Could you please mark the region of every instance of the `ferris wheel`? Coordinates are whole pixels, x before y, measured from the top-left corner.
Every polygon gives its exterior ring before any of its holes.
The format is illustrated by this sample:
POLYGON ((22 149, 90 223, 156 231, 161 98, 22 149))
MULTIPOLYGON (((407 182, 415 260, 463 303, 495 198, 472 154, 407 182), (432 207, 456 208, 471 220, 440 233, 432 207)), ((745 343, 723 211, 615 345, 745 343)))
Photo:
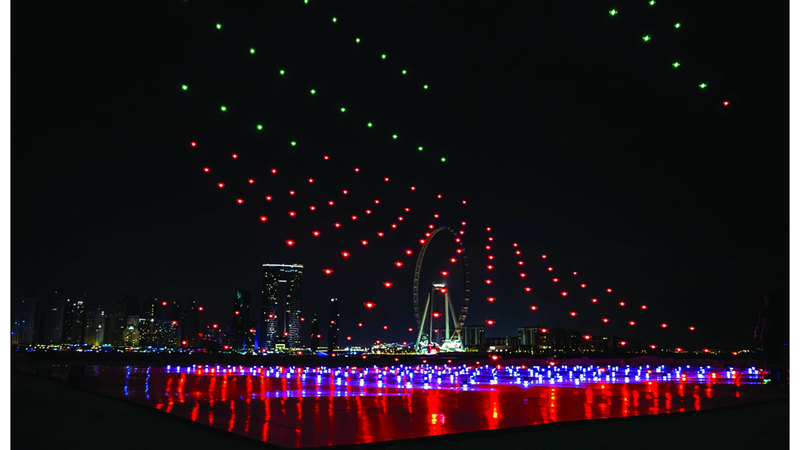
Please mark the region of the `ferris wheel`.
POLYGON ((420 352, 427 352, 434 348, 444 351, 463 351, 462 331, 468 310, 470 292, 469 267, 465 248, 463 241, 455 230, 449 227, 440 227, 433 230, 418 254, 414 273, 413 290, 413 305, 418 328, 418 334, 415 348, 420 352), (420 294, 421 273, 426 252, 436 235, 452 235, 456 245, 457 259, 460 263, 463 274, 463 301, 454 303, 450 289, 445 282, 432 283, 423 291, 424 302, 420 294), (444 328, 443 334, 436 327, 436 335, 444 336, 439 343, 434 337, 434 321, 444 328), (443 312, 438 311, 440 305, 443 312))

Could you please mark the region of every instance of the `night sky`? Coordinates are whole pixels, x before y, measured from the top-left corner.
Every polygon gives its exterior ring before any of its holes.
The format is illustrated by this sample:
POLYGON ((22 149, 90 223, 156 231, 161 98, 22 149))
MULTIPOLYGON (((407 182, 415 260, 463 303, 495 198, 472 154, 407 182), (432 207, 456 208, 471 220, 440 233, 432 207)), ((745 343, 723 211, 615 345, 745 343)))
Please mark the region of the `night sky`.
MULTIPOLYGON (((304 311, 327 318, 326 300, 333 295, 342 300, 342 336, 354 335, 354 342, 412 340, 411 271, 416 256, 404 257, 403 249, 416 249, 433 211, 443 214, 438 224, 456 226, 464 219, 473 290, 468 325, 496 319, 487 336, 514 334, 520 325, 564 326, 594 333, 613 333, 673 345, 746 345, 762 292, 770 292, 788 330, 788 4, 735 5, 730 2, 616 2, 310 1, 276 2, 14 2, 12 9, 12 296, 46 296, 53 288, 104 307, 128 295, 198 300, 208 307, 209 321, 228 321, 235 288, 250 289, 258 306, 261 262, 298 262, 306 265, 304 311), (493 227, 499 275, 490 292, 484 287, 486 226, 493 227), (375 198, 384 200, 373 216, 334 231, 332 224, 375 198), (523 248, 532 295, 523 296, 510 242, 523 248), (575 269, 604 305, 591 305, 569 274, 575 269), (336 197, 337 209, 311 216, 304 205, 336 197), (386 226, 404 205, 413 210, 391 237, 386 226), (564 281, 554 287, 545 266, 554 265, 564 281), (622 326, 630 315, 639 315, 637 328, 622 326), (613 326, 599 324, 604 314, 615 318, 613 326), (349 261, 338 256, 342 248, 354 251, 349 261), (378 305, 369 312, 360 305, 369 299, 378 305), (620 299, 630 303, 628 310, 611 306, 620 299), (319 243, 312 242, 311 229, 321 229, 319 243), (299 217, 290 221, 284 211, 295 208, 299 217), (323 267, 334 268, 334 277, 322 277, 323 267), (653 324, 676 324, 663 332, 653 324), (264 194, 277 196, 268 206, 264 194), (371 245, 358 248, 366 235, 371 245), (287 237, 299 243, 287 249, 287 237), (631 311, 646 303, 649 311, 631 311)), ((446 241, 426 264, 432 274, 447 264, 433 259, 449 257, 446 241)))

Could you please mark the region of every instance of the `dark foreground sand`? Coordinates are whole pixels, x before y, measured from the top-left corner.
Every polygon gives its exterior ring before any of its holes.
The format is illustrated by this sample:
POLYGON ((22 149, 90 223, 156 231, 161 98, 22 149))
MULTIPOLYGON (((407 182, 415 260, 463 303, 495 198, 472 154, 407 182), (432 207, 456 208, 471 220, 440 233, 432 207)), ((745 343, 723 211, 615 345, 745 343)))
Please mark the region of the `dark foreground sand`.
MULTIPOLYGON (((789 400, 785 398, 748 406, 688 413, 576 422, 446 436, 360 446, 365 448, 458 449, 496 450, 538 448, 634 449, 638 450, 704 448, 752 448, 773 449, 788 448, 789 426, 789 400)), ((45 378, 14 372, 12 378, 11 420, 12 449, 150 449, 249 449, 274 447, 242 437, 213 429, 152 409, 74 389, 61 382, 45 378)))

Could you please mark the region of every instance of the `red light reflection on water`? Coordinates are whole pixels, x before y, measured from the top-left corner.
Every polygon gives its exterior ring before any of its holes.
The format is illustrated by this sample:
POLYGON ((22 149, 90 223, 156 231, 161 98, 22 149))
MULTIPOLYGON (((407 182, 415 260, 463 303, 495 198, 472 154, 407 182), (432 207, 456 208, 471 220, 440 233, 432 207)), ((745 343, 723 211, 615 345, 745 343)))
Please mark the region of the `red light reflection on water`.
POLYGON ((465 386, 457 381, 438 389, 433 379, 427 389, 419 385, 421 374, 413 370, 402 372, 394 368, 368 369, 367 382, 362 382, 366 369, 338 368, 336 374, 319 374, 315 368, 289 368, 241 367, 183 367, 178 374, 175 367, 97 367, 91 369, 84 385, 87 389, 117 396, 204 424, 285 447, 300 447, 353 444, 566 421, 667 413, 727 406, 758 397, 759 386, 748 385, 734 386, 714 376, 701 380, 648 381, 636 383, 606 382, 585 383, 578 386, 544 383, 525 386, 509 384, 478 384, 465 386), (378 372, 384 381, 376 382, 378 372))

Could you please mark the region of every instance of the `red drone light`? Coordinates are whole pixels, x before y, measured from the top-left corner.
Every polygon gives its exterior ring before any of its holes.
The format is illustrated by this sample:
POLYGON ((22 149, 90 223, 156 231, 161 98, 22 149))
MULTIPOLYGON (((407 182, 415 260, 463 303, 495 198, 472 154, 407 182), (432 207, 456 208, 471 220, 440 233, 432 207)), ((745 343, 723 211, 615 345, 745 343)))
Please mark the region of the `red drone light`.
POLYGON ((324 274, 327 275, 331 275, 333 272, 333 270, 329 268, 325 268, 323 271, 324 274))
POLYGON ((342 251, 341 254, 342 257, 344 258, 348 258, 350 255, 350 253, 346 251, 342 251))
POLYGON ((338 228, 341 227, 341 223, 337 222, 335 224, 334 222, 334 227, 338 228))
POLYGON ((352 215, 351 218, 351 220, 355 221, 356 219, 357 221, 357 217, 356 215, 352 215))
POLYGON ((324 155, 323 158, 323 159, 327 161, 328 159, 329 161, 329 157, 328 155, 324 155))
POLYGON ((397 266, 398 268, 403 266, 405 264, 401 261, 396 261, 395 264, 396 268, 397 266))
POLYGON ((356 325, 359 327, 363 327, 363 323, 360 322, 356 325))
POLYGON ((442 194, 437 194, 437 199, 442 199, 442 194))
POLYGON ((437 312, 433 312, 431 313, 432 317, 437 318, 439 318, 441 315, 441 313, 437 312))
POLYGON ((414 331, 413 330, 413 328, 409 327, 408 330, 410 332, 414 331))
POLYGON ((375 200, 374 201, 375 204, 380 204, 380 200, 377 199, 375 200))
POLYGON ((411 185, 410 190, 415 191, 416 189, 416 187, 414 186, 412 186, 411 185))
POLYGON ((367 209, 366 211, 365 209, 365 214, 369 215, 373 212, 371 210, 367 209))
POLYGON ((408 255, 412 255, 413 253, 413 251, 409 249, 408 249, 404 252, 408 255))
POLYGON ((336 203, 332 200, 329 200, 328 203, 329 206, 332 206, 336 203))
POLYGON ((628 322, 630 326, 635 326, 636 324, 636 322, 634 321, 630 321, 628 322))
POLYGON ((270 172, 273 174, 276 174, 277 173, 277 169, 273 168, 272 168, 270 172))
POLYGON ((205 173, 209 173, 210 171, 211 170, 207 167, 204 167, 203 170, 205 173))
POLYGON ((383 237, 384 236, 384 232, 377 232, 377 236, 379 237, 383 237))
POLYGON ((612 289, 611 288, 607 288, 606 291, 607 293, 611 293, 612 291, 612 289))
POLYGON ((316 206, 312 205, 310 205, 309 208, 310 211, 314 211, 316 210, 316 206))
POLYGON ((308 178, 308 183, 313 183, 314 181, 314 179, 312 178, 308 178))
POLYGON ((621 301, 618 303, 620 307, 623 307, 627 304, 623 301, 621 301))
POLYGON ((662 323, 659 325, 663 328, 667 328, 668 326, 668 324, 666 323, 662 323))
POLYGON ((583 335, 584 340, 591 340, 592 336, 587 334, 588 335, 583 335))
POLYGON ((289 193, 290 196, 294 196, 296 193, 296 191, 292 190, 290 190, 289 193))
POLYGON ((191 147, 195 147, 197 146, 197 142, 195 141, 191 141, 190 144, 191 147))
POLYGON ((230 156, 234 159, 237 159, 238 158, 238 154, 233 154, 230 156))
POLYGON ((528 286, 529 287, 526 287, 524 288, 525 292, 531 292, 532 290, 532 288, 528 286))
POLYGON ((539 308, 535 305, 530 305, 530 309, 531 311, 535 311, 539 308))
POLYGON ((687 328, 691 331, 695 331, 695 327, 694 326, 690 326, 687 328))
POLYGON ((571 317, 575 317, 577 316, 577 312, 573 311, 569 312, 569 314, 571 317))
POLYGON ((489 255, 488 254, 487 259, 492 260, 494 259, 494 256, 493 255, 489 255))
POLYGON ((289 211, 288 215, 291 217, 295 217, 296 216, 296 212, 294 211, 289 211))
POLYGON ((347 189, 343 189, 345 190, 342 190, 342 194, 344 195, 348 195, 349 191, 347 189))
POLYGON ((542 259, 546 259, 547 257, 547 255, 546 254, 542 254, 541 257, 542 259))
MULTIPOLYGON (((365 302, 364 305, 367 309, 371 309, 375 307, 375 303, 371 302, 365 302)), ((361 324, 358 325, 361 326, 361 324)))
POLYGON ((352 337, 351 336, 347 336, 346 339, 348 341, 352 340, 352 337))
POLYGON ((497 299, 494 297, 487 297, 487 301, 491 303, 492 303, 497 299))
POLYGON ((204 309, 204 307, 203 306, 199 306, 198 309, 199 311, 203 311, 204 309))
POLYGON ((391 288, 393 285, 393 283, 388 281, 386 281, 383 283, 384 287, 389 288, 391 288))
POLYGON ((383 328, 384 330, 388 330, 388 325, 384 325, 383 328))
POLYGON ((449 273, 446 271, 441 271, 441 275, 445 277, 448 276, 449 273))
POLYGON ((272 201, 273 199, 273 197, 269 195, 266 195, 265 197, 266 201, 272 201))
POLYGON ((216 329, 217 327, 218 329, 218 324, 213 324, 212 327, 216 329))
POLYGON ((419 242, 421 244, 425 244, 426 240, 427 239, 420 239, 419 242))
POLYGON ((602 321, 604 323, 608 323, 609 321, 609 319, 607 318, 603 318, 602 321))
POLYGON ((492 284, 492 280, 491 279, 487 279, 486 278, 485 283, 488 285, 492 284))
POLYGON ((643 304, 642 303, 641 308, 642 310, 646 310, 647 309, 647 305, 643 304))
POLYGON ((588 286, 584 283, 581 283, 580 286, 581 288, 585 288, 588 286))
POLYGON ((494 266, 492 265, 488 265, 486 266, 488 270, 493 270, 494 268, 494 266))
POLYGON ((455 263, 457 262, 457 258, 453 257, 451 259, 450 257, 450 261, 451 263, 455 263))
POLYGON ((168 302, 166 301, 162 301, 162 306, 167 306, 168 302))
POLYGON ((366 240, 361 240, 361 245, 364 246, 368 245, 368 241, 366 240))
POLYGON ((727 101, 723 101, 722 104, 722 105, 727 107, 728 105, 729 107, 730 102, 726 100, 727 101))
POLYGON ((286 245, 291 247, 295 245, 295 241, 293 240, 286 240, 286 245))
POLYGON ((466 200, 462 200, 462 204, 465 205, 467 204, 467 201, 466 200))
POLYGON ((390 178, 389 180, 389 177, 385 177, 384 180, 385 182, 389 182, 390 178))
POLYGON ((568 292, 566 291, 562 291, 561 294, 562 297, 566 297, 568 294, 568 292))
POLYGON ((252 179, 248 179, 248 183, 250 184, 254 184, 255 180, 251 178, 252 179))
POLYGON ((360 173, 360 169, 357 167, 355 167, 354 170, 354 172, 358 173, 359 171, 360 173))
POLYGON ((243 204, 244 202, 245 201, 241 198, 237 198, 236 200, 237 204, 243 204))
POLYGON ((446 288, 441 288, 439 289, 440 293, 445 294, 448 292, 446 288))
POLYGON ((556 283, 560 280, 558 278, 554 278, 551 280, 555 283, 556 283))
POLYGON ((220 182, 216 185, 221 189, 225 187, 225 183, 221 182, 220 182))
POLYGON ((485 322, 488 325, 493 325, 497 322, 495 320, 491 319, 486 319, 485 322))

